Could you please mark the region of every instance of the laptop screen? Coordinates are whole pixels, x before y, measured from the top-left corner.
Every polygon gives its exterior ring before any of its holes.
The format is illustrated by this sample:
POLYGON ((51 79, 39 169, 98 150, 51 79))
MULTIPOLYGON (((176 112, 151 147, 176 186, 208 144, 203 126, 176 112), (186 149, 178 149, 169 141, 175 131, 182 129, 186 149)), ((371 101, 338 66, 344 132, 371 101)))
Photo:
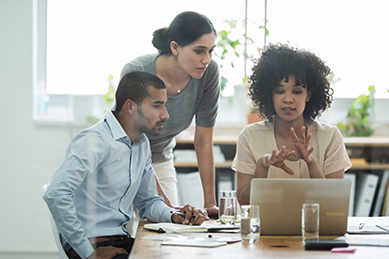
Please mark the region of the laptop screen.
POLYGON ((320 203, 320 216, 319 235, 343 235, 347 230, 347 224, 350 194, 351 182, 349 179, 281 179, 269 178, 259 179, 257 178, 252 180, 251 185, 250 204, 260 206, 261 234, 268 235, 301 235, 301 225, 302 203, 320 203))

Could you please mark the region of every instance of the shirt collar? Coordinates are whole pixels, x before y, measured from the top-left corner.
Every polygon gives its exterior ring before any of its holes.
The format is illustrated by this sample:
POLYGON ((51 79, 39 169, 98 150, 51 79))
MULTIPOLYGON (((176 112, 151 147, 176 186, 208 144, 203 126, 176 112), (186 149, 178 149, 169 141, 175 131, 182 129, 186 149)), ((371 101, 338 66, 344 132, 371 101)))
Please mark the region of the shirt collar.
MULTIPOLYGON (((108 111, 104 119, 108 125, 111 131, 111 133, 114 139, 116 140, 123 139, 127 139, 131 144, 131 141, 117 119, 116 118, 113 113, 113 111, 108 111)), ((137 140, 135 140, 134 144, 139 144, 143 143, 147 139, 145 135, 146 134, 142 134, 137 140)))

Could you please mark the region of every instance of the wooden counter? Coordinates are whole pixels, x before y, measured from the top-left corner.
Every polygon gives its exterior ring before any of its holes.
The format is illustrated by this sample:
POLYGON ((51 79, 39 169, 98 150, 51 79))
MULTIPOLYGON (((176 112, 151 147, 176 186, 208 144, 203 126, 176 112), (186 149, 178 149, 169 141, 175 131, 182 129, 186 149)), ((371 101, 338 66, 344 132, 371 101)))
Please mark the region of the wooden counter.
MULTIPOLYGON (((350 137, 344 138, 345 145, 348 150, 353 165, 352 170, 384 170, 389 168, 389 137, 376 137, 350 137)), ((236 146, 238 135, 214 135, 214 145, 220 145, 228 152, 224 152, 226 157, 226 162, 222 163, 216 163, 215 168, 231 168, 232 160, 235 154, 236 146)), ((193 149, 193 135, 188 135, 176 138, 177 146, 178 149, 193 149)), ((191 168, 197 167, 197 163, 193 162, 175 162, 175 166, 178 168, 192 167, 191 168)))

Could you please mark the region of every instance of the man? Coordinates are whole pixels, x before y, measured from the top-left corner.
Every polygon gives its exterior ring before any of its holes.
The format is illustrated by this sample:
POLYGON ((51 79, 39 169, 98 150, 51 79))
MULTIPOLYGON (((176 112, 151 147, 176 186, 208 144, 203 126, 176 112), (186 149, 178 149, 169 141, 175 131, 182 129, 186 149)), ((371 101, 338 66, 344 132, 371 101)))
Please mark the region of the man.
POLYGON ((201 224, 204 220, 197 210, 188 205, 179 210, 187 215, 183 217, 172 213, 172 209, 165 205, 162 198, 157 195, 154 173, 151 164, 151 154, 149 142, 144 133, 158 135, 169 116, 165 106, 167 100, 166 89, 162 80, 155 76, 145 72, 136 71, 126 74, 120 82, 115 96, 117 105, 115 111, 111 111, 99 122, 93 126, 79 133, 71 142, 66 153, 66 158, 55 172, 43 198, 49 207, 60 233, 64 248, 70 258, 127 258, 132 246, 134 239, 130 237, 126 225, 132 214, 132 204, 138 209, 140 217, 155 222, 172 222, 186 224, 201 224))

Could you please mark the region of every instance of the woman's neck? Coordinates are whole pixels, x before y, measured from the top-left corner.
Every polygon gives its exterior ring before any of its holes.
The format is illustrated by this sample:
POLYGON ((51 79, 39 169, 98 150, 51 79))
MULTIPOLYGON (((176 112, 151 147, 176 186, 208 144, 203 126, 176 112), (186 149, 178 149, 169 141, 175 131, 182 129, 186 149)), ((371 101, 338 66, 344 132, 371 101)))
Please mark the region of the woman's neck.
POLYGON ((274 124, 274 128, 275 132, 276 132, 283 136, 289 136, 290 134, 290 128, 292 127, 296 130, 294 131, 298 131, 300 130, 302 126, 306 126, 306 123, 302 116, 301 119, 289 122, 289 121, 280 120, 276 118, 273 120, 275 120, 274 124))
POLYGON ((301 120, 290 122, 282 120, 277 120, 277 116, 275 119, 274 126, 274 133, 278 149, 279 149, 284 145, 285 145, 287 149, 293 150, 294 148, 294 144, 290 130, 292 126, 293 127, 296 133, 299 134, 301 130, 302 126, 306 126, 305 120, 302 118, 301 120))
POLYGON ((156 63, 156 68, 157 76, 161 78, 164 82, 166 86, 167 90, 169 96, 173 96, 177 95, 185 88, 189 81, 190 77, 179 65, 177 61, 177 57, 170 55, 162 55, 157 58, 156 63))

